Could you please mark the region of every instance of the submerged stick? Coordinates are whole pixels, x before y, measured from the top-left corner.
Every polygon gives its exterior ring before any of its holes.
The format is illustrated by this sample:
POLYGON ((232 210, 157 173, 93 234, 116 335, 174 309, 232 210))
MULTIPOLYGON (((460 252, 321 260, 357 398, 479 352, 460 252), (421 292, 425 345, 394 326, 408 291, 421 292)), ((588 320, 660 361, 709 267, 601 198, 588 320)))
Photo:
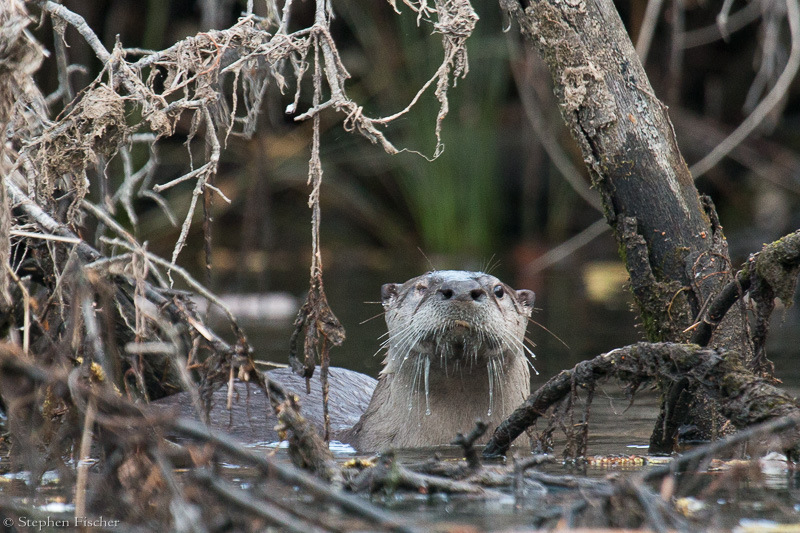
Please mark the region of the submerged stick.
POLYGON ((218 446, 224 451, 238 460, 255 466, 268 475, 274 475, 283 482, 298 486, 307 491, 314 496, 338 505, 345 509, 374 523, 395 531, 404 533, 417 532, 417 529, 403 523, 401 519, 354 495, 349 495, 333 489, 325 483, 299 470, 283 464, 269 457, 256 454, 224 433, 210 429, 196 422, 183 419, 168 420, 166 426, 182 435, 218 446))
POLYGON ((192 478, 215 493, 225 502, 244 511, 255 515, 285 531, 296 533, 326 533, 333 530, 320 527, 294 514, 290 513, 271 502, 255 498, 245 491, 227 484, 206 470, 196 470, 191 473, 192 478))
POLYGON ((475 442, 486 433, 488 426, 484 421, 477 420, 473 429, 466 437, 459 432, 451 444, 461 446, 464 452, 465 458, 468 464, 469 469, 475 471, 481 469, 481 462, 479 454, 475 447, 475 442))

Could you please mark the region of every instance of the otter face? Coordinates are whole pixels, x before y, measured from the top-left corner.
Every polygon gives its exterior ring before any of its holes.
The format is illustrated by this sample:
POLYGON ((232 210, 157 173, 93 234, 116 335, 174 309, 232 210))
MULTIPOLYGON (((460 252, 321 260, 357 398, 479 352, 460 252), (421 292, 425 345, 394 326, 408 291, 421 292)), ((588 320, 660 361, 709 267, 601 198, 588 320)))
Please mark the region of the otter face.
POLYGON ((382 301, 390 334, 386 342, 389 348, 388 366, 394 366, 413 356, 423 356, 429 360, 439 361, 442 366, 469 367, 476 364, 482 366, 492 361, 502 361, 509 357, 524 357, 525 347, 523 343, 528 318, 534 305, 535 294, 528 290, 515 290, 493 276, 479 272, 455 271, 434 271, 412 279, 403 284, 387 284, 382 287, 382 301))

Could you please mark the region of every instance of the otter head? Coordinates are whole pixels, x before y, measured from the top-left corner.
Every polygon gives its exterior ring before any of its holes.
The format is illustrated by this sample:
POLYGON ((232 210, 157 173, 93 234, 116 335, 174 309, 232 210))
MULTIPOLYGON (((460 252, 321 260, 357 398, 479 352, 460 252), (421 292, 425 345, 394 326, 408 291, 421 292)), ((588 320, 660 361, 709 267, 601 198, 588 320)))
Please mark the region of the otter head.
POLYGON ((345 438, 361 450, 376 450, 388 447, 414 447, 449 443, 456 433, 466 431, 480 418, 489 425, 489 433, 530 394, 530 373, 524 345, 526 326, 534 304, 534 292, 526 290, 514 290, 493 276, 479 272, 453 271, 433 271, 400 284, 387 284, 382 287, 382 298, 389 335, 384 344, 387 349, 385 364, 367 410, 345 438))
POLYGON ((435 364, 446 370, 470 369, 474 366, 501 365, 509 357, 525 357, 524 352, 527 348, 523 344, 528 318, 533 308, 535 296, 531 290, 515 290, 495 277, 481 272, 453 271, 433 271, 400 284, 384 284, 381 293, 389 335, 385 343, 389 349, 384 372, 396 372, 408 358, 424 357, 428 365, 435 364))

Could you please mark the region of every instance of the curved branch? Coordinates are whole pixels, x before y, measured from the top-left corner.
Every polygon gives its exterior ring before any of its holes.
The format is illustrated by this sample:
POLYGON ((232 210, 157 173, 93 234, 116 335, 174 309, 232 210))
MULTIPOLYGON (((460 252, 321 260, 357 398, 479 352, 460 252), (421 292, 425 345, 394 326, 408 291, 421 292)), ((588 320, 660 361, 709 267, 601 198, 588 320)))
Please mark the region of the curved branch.
MULTIPOLYGON (((686 377, 693 387, 718 400, 721 412, 739 429, 765 421, 788 416, 800 416, 800 402, 784 391, 774 386, 772 381, 755 375, 743 367, 736 357, 729 357, 731 353, 683 344, 661 343, 640 343, 612 351, 580 363, 571 370, 564 370, 537 390, 498 427, 483 452, 485 458, 504 454, 516 438, 546 412, 548 408, 571 393, 573 382, 585 386, 598 379, 614 376, 635 387, 647 381, 658 379, 674 381, 686 377)), ((799 436, 794 432, 782 445, 796 455, 800 453, 799 436)))
POLYGON ((715 330, 733 304, 750 290, 754 276, 764 277, 764 273, 771 279, 765 280, 771 285, 789 285, 783 291, 783 297, 786 298, 787 293, 793 293, 797 282, 797 274, 796 270, 800 265, 800 229, 798 231, 764 247, 761 252, 752 256, 737 274, 735 279, 726 284, 709 305, 705 314, 696 326, 691 342, 701 346, 707 346, 715 330))

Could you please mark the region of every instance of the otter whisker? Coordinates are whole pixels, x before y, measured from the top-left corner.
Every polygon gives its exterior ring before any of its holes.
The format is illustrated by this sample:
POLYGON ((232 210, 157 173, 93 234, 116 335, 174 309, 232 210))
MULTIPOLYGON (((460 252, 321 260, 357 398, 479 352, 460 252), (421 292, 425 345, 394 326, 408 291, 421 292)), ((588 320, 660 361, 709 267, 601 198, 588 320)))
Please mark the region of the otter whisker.
MULTIPOLYGON (((359 325, 362 325, 370 321, 385 315, 385 311, 384 311, 380 313, 379 313, 360 322, 359 321, 359 325)), ((374 302, 364 302, 367 303, 376 303, 374 302)))
POLYGON ((405 362, 410 356, 414 349, 418 345, 420 338, 419 332, 412 328, 405 332, 401 335, 396 344, 392 344, 390 351, 395 351, 395 354, 391 358, 391 362, 400 359, 400 366, 398 369, 398 373, 405 362))
POLYGON ((492 413, 493 401, 494 384, 493 365, 493 361, 490 359, 487 364, 488 377, 489 393, 489 405, 487 415, 487 417, 491 417, 492 413))
POLYGON ((401 371, 406 361, 410 358, 412 353, 416 353, 413 350, 413 345, 409 345, 409 346, 404 352, 400 352, 404 355, 400 358, 400 365, 397 370, 398 374, 401 371))
POLYGON ((418 344, 420 337, 418 329, 417 330, 412 323, 393 336, 388 340, 390 349, 396 349, 396 355, 392 358, 395 359, 398 355, 402 355, 402 360, 405 360, 412 348, 418 344))
POLYGON ((413 408, 413 399, 417 389, 416 385, 419 377, 420 367, 420 361, 421 357, 417 357, 415 361, 415 365, 414 376, 413 375, 411 390, 409 391, 408 404, 408 409, 410 412, 413 408))
POLYGON ((487 262, 484 268, 481 268, 481 271, 487 274, 491 274, 491 272, 502 264, 500 258, 493 262, 496 254, 493 254, 487 262))
POLYGON ((558 341, 562 344, 569 350, 569 346, 560 338, 543 325, 536 321, 530 317, 527 317, 527 320, 543 329, 546 332, 552 336, 558 341))
MULTIPOLYGON (((446 369, 447 362, 450 358, 447 353, 447 349, 440 349, 437 345, 437 350, 439 354, 439 363, 441 368, 443 361, 446 369)), ((443 335, 444 331, 444 325, 435 330, 437 333, 436 337, 439 338, 443 335)))
POLYGON ((404 331, 400 334, 391 338, 388 342, 388 346, 402 352, 416 344, 419 339, 417 337, 417 333, 412 328, 407 331, 404 331))
POLYGON ((536 354, 528 346, 524 344, 524 342, 514 337, 511 337, 507 340, 521 352, 523 351, 527 353, 531 358, 536 359, 536 354))
POLYGON ((504 396, 502 374, 503 376, 502 362, 493 357, 487 363, 487 367, 489 371, 489 400, 490 404, 487 416, 491 416, 494 408, 494 394, 495 380, 497 383, 497 387, 501 400, 501 412, 505 412, 504 396), (499 362, 501 366, 499 371, 497 366, 499 362))
MULTIPOLYGON (((535 359, 536 355, 520 340, 507 334, 503 334, 503 337, 508 345, 516 349, 519 353, 524 355, 526 351, 531 357, 535 359)), ((527 357, 522 357, 530 367, 533 372, 537 375, 539 375, 538 371, 533 364, 527 357)))
POLYGON ((523 342, 526 341, 527 341, 532 348, 536 347, 537 346, 535 342, 533 340, 526 336, 523 337, 523 342))
POLYGON ((418 339, 416 337, 419 333, 416 329, 413 324, 409 324, 396 331, 393 331, 391 336, 383 341, 381 345, 391 349, 400 350, 404 349, 406 344, 411 340, 415 341, 411 343, 411 345, 415 344, 418 339))
POLYGON ((373 358, 383 351, 385 349, 389 350, 388 349, 386 346, 382 345, 378 348, 378 349, 372 356, 373 358))
POLYGON ((504 381, 503 377, 505 373, 504 363, 502 359, 495 359, 495 367, 499 362, 500 368, 500 372, 495 372, 498 382, 498 387, 500 391, 501 403, 501 408, 502 412, 506 412, 505 403, 505 398, 504 381))

